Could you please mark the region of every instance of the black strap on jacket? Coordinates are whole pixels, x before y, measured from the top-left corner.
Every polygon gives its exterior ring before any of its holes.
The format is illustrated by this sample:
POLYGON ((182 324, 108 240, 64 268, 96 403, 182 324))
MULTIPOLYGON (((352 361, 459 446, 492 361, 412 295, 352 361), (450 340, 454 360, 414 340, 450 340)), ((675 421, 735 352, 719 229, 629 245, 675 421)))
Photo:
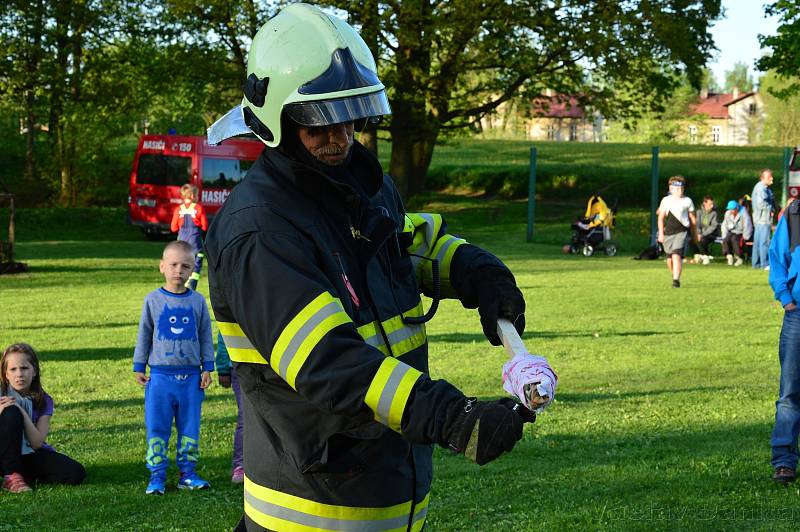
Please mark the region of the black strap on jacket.
POLYGON ((790 240, 790 255, 800 243, 800 199, 794 201, 789 205, 784 213, 786 217, 790 240))

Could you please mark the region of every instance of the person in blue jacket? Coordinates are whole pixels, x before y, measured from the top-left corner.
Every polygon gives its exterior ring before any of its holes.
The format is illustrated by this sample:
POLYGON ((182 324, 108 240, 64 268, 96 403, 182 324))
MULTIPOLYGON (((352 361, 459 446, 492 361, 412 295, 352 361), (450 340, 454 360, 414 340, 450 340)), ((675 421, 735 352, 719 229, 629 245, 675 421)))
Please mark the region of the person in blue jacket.
POLYGON ((773 478, 776 482, 787 484, 795 480, 798 457, 798 433, 800 433, 800 313, 796 304, 800 299, 800 286, 796 283, 800 262, 800 202, 795 201, 788 206, 784 215, 779 222, 769 248, 769 281, 775 295, 785 310, 780 336, 778 353, 781 369, 780 377, 779 398, 776 404, 775 423, 771 438, 773 478))

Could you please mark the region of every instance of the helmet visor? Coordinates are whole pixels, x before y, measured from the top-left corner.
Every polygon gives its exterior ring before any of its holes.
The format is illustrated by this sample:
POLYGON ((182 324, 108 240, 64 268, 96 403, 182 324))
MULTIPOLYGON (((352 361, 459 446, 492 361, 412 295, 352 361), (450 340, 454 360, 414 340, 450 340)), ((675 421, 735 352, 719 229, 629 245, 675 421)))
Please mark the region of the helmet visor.
POLYGON ((294 103, 286 105, 285 109, 288 115, 296 122, 301 125, 311 127, 331 125, 365 118, 390 114, 391 110, 384 89, 378 92, 336 99, 294 103))

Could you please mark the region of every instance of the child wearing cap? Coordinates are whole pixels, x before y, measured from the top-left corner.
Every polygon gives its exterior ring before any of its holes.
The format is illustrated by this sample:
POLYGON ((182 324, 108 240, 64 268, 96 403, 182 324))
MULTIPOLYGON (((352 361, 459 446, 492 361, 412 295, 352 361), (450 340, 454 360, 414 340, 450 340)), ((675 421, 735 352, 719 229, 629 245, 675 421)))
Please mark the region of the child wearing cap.
POLYGON ((730 200, 726 206, 726 210, 721 229, 723 253, 726 257, 728 265, 739 266, 743 263, 741 245, 742 237, 745 230, 745 218, 740 207, 739 203, 734 200, 730 200))
POLYGON ((687 238, 690 231, 699 243, 699 236, 696 230, 695 208, 692 200, 684 195, 685 179, 680 175, 669 178, 669 194, 662 199, 658 211, 658 241, 662 244, 667 257, 667 265, 672 275, 672 288, 679 288, 682 269, 682 261, 687 238))

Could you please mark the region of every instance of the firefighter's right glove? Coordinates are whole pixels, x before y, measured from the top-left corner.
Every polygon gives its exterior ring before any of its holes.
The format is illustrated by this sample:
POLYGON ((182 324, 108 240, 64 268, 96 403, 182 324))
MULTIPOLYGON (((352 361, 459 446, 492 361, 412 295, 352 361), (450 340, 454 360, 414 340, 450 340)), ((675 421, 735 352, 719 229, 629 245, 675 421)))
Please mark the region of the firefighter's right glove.
POLYGON ((513 277, 500 274, 490 268, 485 268, 474 273, 477 280, 477 301, 481 324, 485 335, 491 344, 499 346, 502 342, 497 332, 497 319, 502 318, 507 319, 513 324, 519 335, 523 334, 525 327, 525 303, 522 293, 516 285, 513 277))
POLYGON ((522 437, 524 422, 535 422, 535 414, 523 406, 508 398, 487 402, 479 401, 475 398, 457 399, 449 407, 444 430, 447 446, 455 452, 462 454, 479 465, 483 465, 497 458, 504 452, 509 452, 522 437))

